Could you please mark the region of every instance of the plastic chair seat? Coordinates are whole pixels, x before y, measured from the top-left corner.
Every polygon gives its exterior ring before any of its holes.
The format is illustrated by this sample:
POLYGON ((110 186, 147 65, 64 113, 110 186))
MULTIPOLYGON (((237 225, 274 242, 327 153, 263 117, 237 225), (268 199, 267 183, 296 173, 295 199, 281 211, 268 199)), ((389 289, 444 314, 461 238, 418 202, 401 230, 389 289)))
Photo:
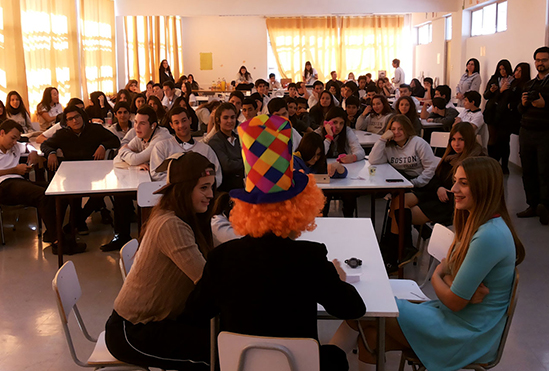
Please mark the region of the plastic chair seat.
POLYGON ((120 361, 114 357, 112 355, 109 351, 106 345, 105 338, 105 331, 100 333, 100 334, 96 343, 93 351, 87 361, 88 365, 103 365, 107 364, 118 365, 126 365, 124 362, 120 361))
POLYGON ((407 279, 391 279, 390 284, 394 295, 399 299, 406 300, 412 302, 423 302, 431 300, 430 298, 426 296, 415 281, 407 279))

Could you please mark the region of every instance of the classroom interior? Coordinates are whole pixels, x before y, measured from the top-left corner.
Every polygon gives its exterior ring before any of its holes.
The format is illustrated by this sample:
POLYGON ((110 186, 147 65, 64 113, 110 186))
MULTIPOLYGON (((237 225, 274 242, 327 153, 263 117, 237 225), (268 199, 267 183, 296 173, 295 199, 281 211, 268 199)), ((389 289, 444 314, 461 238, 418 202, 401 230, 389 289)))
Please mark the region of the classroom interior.
MULTIPOLYGON (((159 15, 179 15, 181 19, 183 73, 192 73, 197 81, 206 85, 220 77, 233 79, 238 67, 245 64, 256 78, 267 78, 269 71, 278 74, 269 58, 268 47, 269 42, 265 21, 265 17, 360 16, 383 14, 403 14, 410 36, 408 45, 403 46, 403 55, 393 56, 400 59, 408 81, 419 76, 438 78, 440 84, 445 83, 454 89, 469 58, 477 58, 481 64, 482 92, 499 59, 508 59, 513 66, 521 62, 529 62, 534 72, 532 52, 538 47, 549 44, 549 0, 507 0, 507 30, 487 35, 471 36, 471 13, 495 1, 463 0, 394 0, 390 4, 369 0, 363 1, 355 0, 303 2, 284 0, 268 3, 246 0, 237 1, 205 0, 200 2, 165 0, 158 4, 143 0, 114 0, 117 69, 117 88, 122 88, 127 84, 128 75, 124 45, 124 16, 159 15), (201 71, 199 54, 213 52, 214 62, 212 71, 201 71), (417 44, 418 27, 430 25, 431 41, 422 45, 417 44)), ((79 370, 70 357, 51 287, 51 281, 57 269, 57 259, 37 235, 35 209, 2 208, 7 243, 0 247, 0 370, 79 370)), ((549 370, 549 290, 544 273, 549 261, 548 247, 549 227, 541 225, 537 218, 519 219, 514 215, 526 207, 521 175, 517 136, 513 135, 511 141, 510 174, 505 177, 507 204, 520 237, 526 248, 526 258, 519 268, 521 281, 517 308, 504 354, 497 370, 549 370)), ((97 212, 92 217, 89 236, 80 237, 88 246, 88 252, 66 258, 75 262, 83 292, 80 309, 92 333, 96 334, 103 330, 122 281, 119 269, 117 252, 105 253, 98 249, 112 237, 111 227, 100 224, 100 217, 97 212)), ((417 266, 408 265, 405 272, 407 277, 420 279, 427 273, 427 258, 423 257, 417 266)), ((319 321, 321 341, 328 341, 340 321, 319 321)), ((85 357, 93 347, 82 337, 75 336, 77 351, 85 357)), ((369 197, 360 197, 358 209, 358 217, 369 217, 369 197)), ((399 354, 394 353, 387 356, 387 370, 398 369, 399 354)), ((382 220, 384 200, 378 200, 378 220, 382 220)), ((433 298, 434 292, 429 284, 425 292, 433 298)), ((341 215, 333 204, 331 216, 341 215)), ((351 370, 357 370, 356 360, 351 365, 351 370)), ((393 71, 387 71, 390 78, 393 71)))

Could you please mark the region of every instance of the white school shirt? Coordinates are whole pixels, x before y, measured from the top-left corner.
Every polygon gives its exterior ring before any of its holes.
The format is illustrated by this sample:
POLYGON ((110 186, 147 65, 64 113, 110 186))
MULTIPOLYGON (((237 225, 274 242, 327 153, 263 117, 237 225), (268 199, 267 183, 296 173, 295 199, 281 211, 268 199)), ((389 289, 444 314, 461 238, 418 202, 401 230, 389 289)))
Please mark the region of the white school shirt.
MULTIPOLYGON (((19 165, 19 160, 22 152, 25 148, 25 144, 17 142, 15 145, 4 153, 1 149, 0 152, 0 170, 5 170, 13 168, 19 165)), ((14 178, 19 178, 23 179, 23 176, 16 174, 7 174, 0 177, 0 183, 7 179, 14 178)))

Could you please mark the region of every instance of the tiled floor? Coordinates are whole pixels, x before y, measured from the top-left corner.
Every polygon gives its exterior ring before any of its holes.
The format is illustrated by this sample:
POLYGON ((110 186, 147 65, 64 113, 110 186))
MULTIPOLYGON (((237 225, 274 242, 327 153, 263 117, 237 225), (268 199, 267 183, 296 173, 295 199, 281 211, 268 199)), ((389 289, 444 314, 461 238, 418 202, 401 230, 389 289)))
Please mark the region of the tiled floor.
MULTIPOLYGON (((57 258, 36 238, 36 233, 29 228, 36 226, 34 209, 19 210, 20 217, 16 232, 5 226, 7 244, 0 247, 0 371, 47 370, 77 370, 82 368, 75 365, 70 357, 60 322, 51 286, 51 281, 57 269, 57 258)), ((515 225, 526 247, 527 255, 525 262, 519 267, 521 276, 520 295, 516 313, 502 362, 496 370, 523 370, 536 371, 549 370, 549 287, 545 273, 549 265, 549 227, 540 225, 537 219, 514 219, 515 225)), ((100 224, 100 218, 97 213, 90 224, 90 235, 81 238, 88 244, 88 252, 67 258, 74 261, 81 283, 83 294, 80 304, 80 310, 92 334, 100 333, 111 311, 114 299, 122 284, 116 253, 102 253, 98 247, 111 238, 111 228, 100 224)), ((508 207, 513 216, 525 207, 521 180, 518 168, 512 168, 512 173, 507 180, 508 207)), ((74 320, 70 320, 79 356, 84 359, 91 351, 92 347, 79 333, 74 320)), ((320 321, 321 341, 327 341, 338 326, 339 321, 320 321)), ((407 267, 407 276, 414 278, 425 274, 425 263, 421 262, 420 267, 407 267)), ((369 217, 369 198, 360 198, 359 216, 369 217)), ((388 354, 388 370, 398 369, 398 354, 388 354)), ((4 209, 4 221, 9 224, 15 220, 15 210, 4 209)), ((383 203, 380 199, 378 209, 378 225, 381 225, 383 203)), ((357 370, 356 359, 351 359, 351 370, 357 370)), ((428 295, 434 295, 430 286, 426 290, 428 295)))

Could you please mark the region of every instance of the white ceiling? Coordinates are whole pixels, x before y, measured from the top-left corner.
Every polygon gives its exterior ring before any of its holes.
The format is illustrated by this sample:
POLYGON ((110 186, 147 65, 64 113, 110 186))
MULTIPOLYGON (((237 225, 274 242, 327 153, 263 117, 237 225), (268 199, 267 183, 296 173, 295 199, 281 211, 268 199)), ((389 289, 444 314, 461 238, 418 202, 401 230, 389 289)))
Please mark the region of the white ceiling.
POLYGON ((393 0, 387 1, 377 0, 260 0, 161 0, 157 2, 150 0, 115 0, 116 16, 129 15, 176 15, 193 17, 198 16, 306 16, 333 15, 354 15, 408 13, 439 12, 456 12, 462 7, 462 0, 393 0))

